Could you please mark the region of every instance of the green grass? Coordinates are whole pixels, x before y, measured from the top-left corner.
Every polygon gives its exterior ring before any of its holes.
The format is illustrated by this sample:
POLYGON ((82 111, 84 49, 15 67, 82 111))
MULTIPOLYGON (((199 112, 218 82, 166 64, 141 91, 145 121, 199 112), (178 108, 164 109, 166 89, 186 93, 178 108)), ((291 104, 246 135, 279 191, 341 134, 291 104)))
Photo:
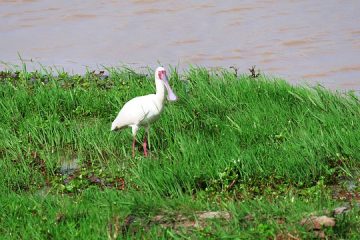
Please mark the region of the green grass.
MULTIPOLYGON (((25 67, 20 71, 5 71, 0 73, 0 177, 0 237, 6 239, 107 239, 110 227, 121 238, 213 238, 272 239, 290 234, 304 239, 315 236, 298 223, 311 214, 324 214, 336 207, 348 204, 352 207, 348 213, 338 216, 336 226, 325 231, 326 235, 333 238, 357 239, 360 228, 359 210, 360 122, 360 106, 358 98, 351 94, 340 95, 321 88, 296 87, 278 79, 269 79, 265 76, 254 78, 224 70, 211 71, 203 68, 193 68, 180 75, 172 68, 170 82, 179 99, 176 103, 168 103, 161 117, 152 127, 150 133, 151 145, 149 158, 144 158, 139 150, 135 158, 131 157, 131 131, 110 132, 110 125, 124 103, 133 97, 155 92, 152 70, 141 74, 126 68, 117 69, 111 68, 107 77, 92 73, 71 76, 65 72, 27 72, 25 67), (200 227, 187 227, 179 228, 152 221, 153 217, 162 214, 170 224, 180 214, 193 220, 197 211, 229 211, 232 217, 228 220, 209 220, 200 227), (60 168, 75 159, 80 167, 74 173, 61 174, 60 168), (125 230, 125 221, 129 215, 137 219, 125 230), (348 181, 356 185, 349 190, 348 181)), ((140 142, 144 132, 140 131, 137 138, 140 142)))

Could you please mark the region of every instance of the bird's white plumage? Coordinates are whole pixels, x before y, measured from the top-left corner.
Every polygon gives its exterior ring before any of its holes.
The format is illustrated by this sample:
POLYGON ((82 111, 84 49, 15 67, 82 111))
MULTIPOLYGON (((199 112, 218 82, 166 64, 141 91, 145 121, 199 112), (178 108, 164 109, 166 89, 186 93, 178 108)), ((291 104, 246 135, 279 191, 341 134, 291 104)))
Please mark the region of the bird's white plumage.
POLYGON ((164 106, 162 99, 157 98, 155 94, 150 94, 145 96, 136 97, 127 102, 120 111, 116 118, 112 124, 111 130, 121 129, 125 127, 134 125, 139 127, 142 126, 147 126, 159 118, 164 106))
MULTIPOLYGON (((169 85, 165 69, 162 67, 158 67, 155 72, 156 94, 151 94, 143 96, 136 97, 125 103, 115 119, 112 123, 111 130, 118 130, 122 129, 126 127, 131 127, 133 136, 133 156, 134 154, 134 150, 135 138, 137 131, 139 127, 144 126, 147 132, 150 124, 159 118, 163 110, 165 101, 165 89, 167 90, 168 96, 168 100, 173 101, 177 98, 169 85)), ((143 150, 146 156, 146 144, 143 150)))

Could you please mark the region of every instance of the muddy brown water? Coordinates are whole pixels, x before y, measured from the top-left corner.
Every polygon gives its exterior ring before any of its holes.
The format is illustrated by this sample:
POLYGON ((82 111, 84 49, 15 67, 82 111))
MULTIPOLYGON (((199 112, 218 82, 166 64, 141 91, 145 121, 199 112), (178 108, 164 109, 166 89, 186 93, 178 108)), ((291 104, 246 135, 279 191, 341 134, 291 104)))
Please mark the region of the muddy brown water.
POLYGON ((75 73, 84 73, 87 67, 91 69, 102 69, 101 65, 112 66, 126 65, 136 68, 146 66, 155 67, 158 63, 178 66, 180 70, 189 68, 189 64, 210 67, 238 67, 240 72, 248 72, 248 68, 254 65, 266 74, 282 77, 295 84, 314 84, 319 83, 330 89, 360 91, 360 1, 329 0, 325 1, 301 0, 291 0, 197 1, 143 0, 121 1, 61 1, 43 0, 9 1, 0 0, 0 60, 7 63, 0 63, 0 69, 6 69, 8 64, 20 64, 19 54, 31 68, 39 68, 39 63, 48 66, 56 66, 75 73))

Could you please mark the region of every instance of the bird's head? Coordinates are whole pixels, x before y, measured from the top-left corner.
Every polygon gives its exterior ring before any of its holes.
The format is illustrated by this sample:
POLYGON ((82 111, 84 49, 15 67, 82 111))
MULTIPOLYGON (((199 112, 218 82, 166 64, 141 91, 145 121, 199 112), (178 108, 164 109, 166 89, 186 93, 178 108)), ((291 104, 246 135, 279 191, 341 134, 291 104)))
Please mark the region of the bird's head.
POLYGON ((157 81, 161 81, 163 83, 167 90, 167 99, 170 101, 176 101, 177 99, 177 97, 172 90, 169 84, 167 74, 165 68, 161 67, 158 67, 155 72, 155 78, 157 81))

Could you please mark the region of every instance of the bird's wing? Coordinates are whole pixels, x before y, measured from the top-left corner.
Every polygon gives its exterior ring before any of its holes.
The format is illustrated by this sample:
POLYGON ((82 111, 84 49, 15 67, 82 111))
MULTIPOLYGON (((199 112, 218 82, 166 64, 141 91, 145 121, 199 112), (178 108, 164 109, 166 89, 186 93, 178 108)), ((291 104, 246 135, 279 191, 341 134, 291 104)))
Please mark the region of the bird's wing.
POLYGON ((127 102, 122 108, 114 121, 113 121, 111 129, 113 130, 120 129, 126 127, 130 125, 137 125, 149 114, 149 110, 147 106, 148 104, 149 99, 148 99, 150 95, 145 95, 147 96, 142 96, 134 98, 127 102))

